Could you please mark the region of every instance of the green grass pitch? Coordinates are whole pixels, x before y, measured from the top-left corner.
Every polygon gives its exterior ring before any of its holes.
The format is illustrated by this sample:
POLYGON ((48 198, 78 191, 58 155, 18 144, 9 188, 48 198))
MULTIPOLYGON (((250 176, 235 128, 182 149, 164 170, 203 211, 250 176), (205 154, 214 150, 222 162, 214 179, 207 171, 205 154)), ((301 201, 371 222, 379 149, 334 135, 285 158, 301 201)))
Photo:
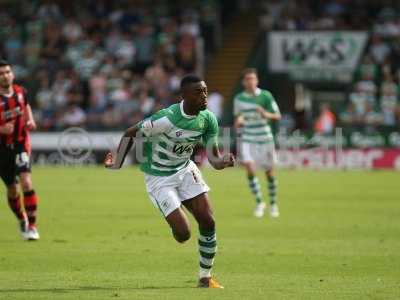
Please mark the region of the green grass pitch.
POLYGON ((25 242, 20 239, 15 220, 7 207, 3 185, 0 190, 3 199, 0 203, 0 300, 25 299, 242 299, 400 299, 400 208, 399 173, 384 171, 372 172, 278 171, 281 217, 277 219, 256 219, 252 216, 253 202, 242 170, 234 169, 221 171, 203 170, 204 176, 212 189, 210 194, 216 217, 219 249, 215 264, 215 276, 225 286, 225 290, 201 290, 195 288, 198 268, 197 229, 191 217, 193 235, 189 242, 182 245, 175 242, 165 221, 147 198, 142 175, 137 168, 125 168, 120 171, 109 171, 102 168, 34 168, 34 183, 40 198, 39 227, 41 235, 40 242, 25 242))

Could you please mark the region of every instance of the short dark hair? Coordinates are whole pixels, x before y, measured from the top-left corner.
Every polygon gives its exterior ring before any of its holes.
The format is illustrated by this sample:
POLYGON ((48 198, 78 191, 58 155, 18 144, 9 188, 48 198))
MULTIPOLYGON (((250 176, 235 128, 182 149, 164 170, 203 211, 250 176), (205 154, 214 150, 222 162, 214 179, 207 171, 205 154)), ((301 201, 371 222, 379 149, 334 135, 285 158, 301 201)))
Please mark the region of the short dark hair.
POLYGON ((10 66, 10 65, 6 60, 0 59, 0 67, 10 66))
POLYGON ((246 75, 251 74, 255 74, 258 78, 258 73, 256 68, 247 68, 243 70, 242 73, 242 77, 243 79, 246 75))
POLYGON ((181 91, 189 85, 193 83, 197 83, 203 81, 203 79, 197 75, 195 74, 189 74, 185 76, 184 76, 181 81, 180 86, 181 91))

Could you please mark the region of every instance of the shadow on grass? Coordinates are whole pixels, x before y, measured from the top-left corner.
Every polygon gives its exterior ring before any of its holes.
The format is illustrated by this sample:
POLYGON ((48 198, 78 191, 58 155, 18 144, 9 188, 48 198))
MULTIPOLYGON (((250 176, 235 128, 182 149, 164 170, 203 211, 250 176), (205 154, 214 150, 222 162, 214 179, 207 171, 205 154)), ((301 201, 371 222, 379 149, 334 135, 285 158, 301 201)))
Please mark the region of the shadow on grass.
POLYGON ((46 293, 68 293, 78 291, 113 291, 146 290, 161 290, 184 289, 193 289, 196 287, 184 286, 155 286, 133 287, 110 287, 88 286, 80 286, 82 287, 60 288, 55 288, 33 289, 0 289, 0 295, 3 293, 35 293, 39 292, 46 293))

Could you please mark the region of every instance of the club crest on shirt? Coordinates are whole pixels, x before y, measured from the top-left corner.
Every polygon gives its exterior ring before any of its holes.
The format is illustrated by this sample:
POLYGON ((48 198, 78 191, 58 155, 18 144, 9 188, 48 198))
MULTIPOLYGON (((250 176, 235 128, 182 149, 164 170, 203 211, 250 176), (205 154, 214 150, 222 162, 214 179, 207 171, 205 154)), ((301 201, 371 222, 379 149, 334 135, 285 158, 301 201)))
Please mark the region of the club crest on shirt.
POLYGON ((168 209, 168 208, 170 205, 171 204, 167 201, 163 201, 161 204, 161 205, 164 209, 168 209))
POLYGON ((182 136, 183 132, 181 129, 180 131, 176 131, 176 137, 178 137, 182 136))
POLYGON ((202 120, 199 120, 199 128, 202 129, 203 129, 205 124, 204 119, 200 119, 202 120))

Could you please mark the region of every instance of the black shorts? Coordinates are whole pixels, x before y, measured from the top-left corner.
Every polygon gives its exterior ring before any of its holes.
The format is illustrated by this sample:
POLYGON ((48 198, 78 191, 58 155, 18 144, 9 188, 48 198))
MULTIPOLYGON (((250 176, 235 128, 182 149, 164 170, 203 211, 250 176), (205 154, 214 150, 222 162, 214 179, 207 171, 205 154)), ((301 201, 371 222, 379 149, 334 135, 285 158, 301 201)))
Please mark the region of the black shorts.
POLYGON ((5 184, 7 186, 18 182, 18 176, 23 172, 31 172, 31 162, 30 155, 26 152, 25 152, 23 148, 19 147, 15 149, 4 148, 0 146, 0 176, 2 180, 5 184))

